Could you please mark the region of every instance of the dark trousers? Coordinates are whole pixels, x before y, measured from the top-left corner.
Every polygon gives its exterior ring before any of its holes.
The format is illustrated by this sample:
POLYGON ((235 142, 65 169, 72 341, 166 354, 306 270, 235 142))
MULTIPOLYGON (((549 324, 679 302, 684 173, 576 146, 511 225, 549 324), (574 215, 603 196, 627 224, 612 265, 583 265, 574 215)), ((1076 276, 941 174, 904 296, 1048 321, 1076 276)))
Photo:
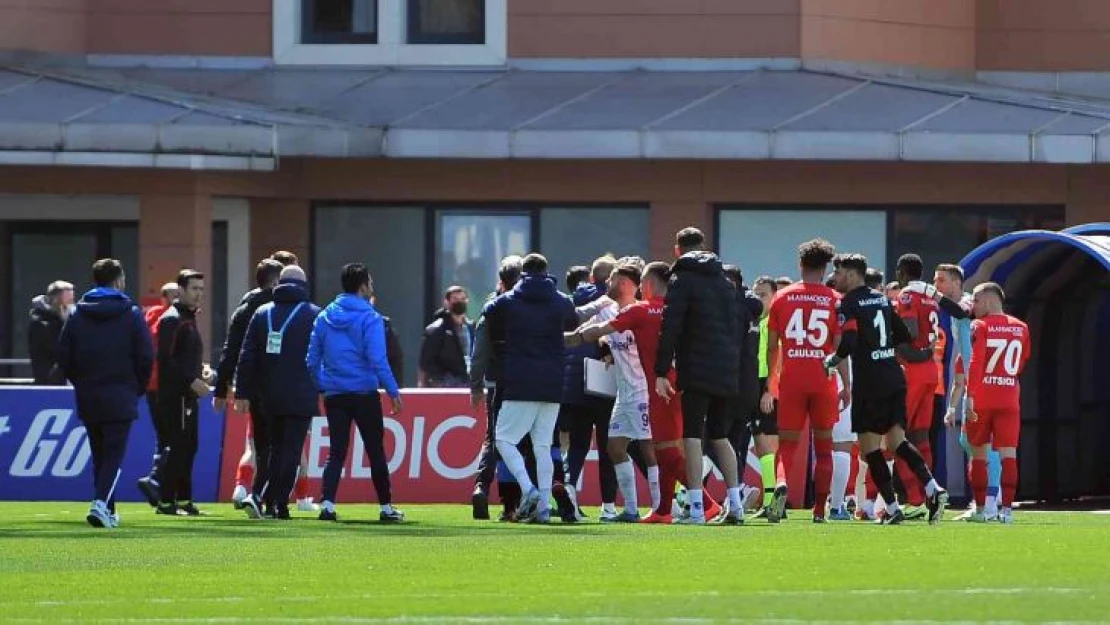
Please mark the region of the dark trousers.
POLYGON ((268 485, 264 483, 262 495, 267 503, 280 507, 286 505, 294 487, 305 441, 312 419, 310 415, 270 416, 270 450, 268 466, 268 485))
POLYGON ((163 469, 156 476, 161 486, 163 504, 192 501, 192 472, 198 445, 198 407, 196 398, 168 397, 160 391, 158 405, 165 433, 168 451, 163 452, 165 456, 163 469))
POLYGON ((329 457, 324 471, 322 500, 335 503, 339 481, 349 446, 352 423, 357 427, 371 464, 371 475, 380 504, 391 504, 391 489, 387 458, 384 449, 384 420, 379 396, 375 393, 371 395, 348 394, 325 397, 325 402, 330 440, 329 457))
POLYGON ((480 488, 484 491, 488 492, 495 476, 497 462, 499 458, 495 443, 496 419, 502 402, 500 389, 487 389, 486 398, 486 405, 487 427, 482 446, 475 486, 480 488))
POLYGON ((115 495, 131 427, 133 421, 117 421, 113 422, 85 424, 92 458, 95 499, 105 501, 111 511, 115 512, 115 495))
POLYGON ((615 502, 617 490, 617 483, 614 466, 608 455, 607 449, 609 428, 613 402, 588 396, 583 405, 564 405, 562 409, 571 411, 566 420, 570 436, 570 446, 567 456, 568 473, 566 482, 576 486, 581 475, 591 442, 591 435, 595 438, 598 454, 598 464, 600 488, 603 502, 615 502))
MULTIPOLYGON (((262 407, 260 401, 252 399, 250 403, 250 415, 256 468, 252 485, 252 493, 262 499, 265 504, 272 504, 276 501, 272 495, 277 491, 265 488, 272 479, 272 460, 276 453, 276 448, 272 431, 275 427, 276 420, 266 413, 262 407)), ((282 504, 287 500, 281 500, 282 504)))
POLYGON ((160 453, 168 444, 166 439, 165 428, 158 404, 158 396, 157 391, 147 391, 145 395, 148 408, 155 431, 157 443, 156 444, 156 455, 160 453))

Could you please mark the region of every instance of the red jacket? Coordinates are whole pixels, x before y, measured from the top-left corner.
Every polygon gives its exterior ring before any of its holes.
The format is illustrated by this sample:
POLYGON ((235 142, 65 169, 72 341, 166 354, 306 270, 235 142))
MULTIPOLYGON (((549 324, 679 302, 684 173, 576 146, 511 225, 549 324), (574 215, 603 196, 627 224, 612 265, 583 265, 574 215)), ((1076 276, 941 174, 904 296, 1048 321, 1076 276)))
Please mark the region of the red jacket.
MULTIPOLYGON (((147 325, 150 330, 153 344, 157 346, 158 336, 158 323, 161 317, 168 308, 166 305, 159 304, 146 310, 145 315, 145 320, 147 325)), ((158 366, 157 359, 154 359, 152 375, 149 383, 147 387, 148 391, 158 391, 158 366)))

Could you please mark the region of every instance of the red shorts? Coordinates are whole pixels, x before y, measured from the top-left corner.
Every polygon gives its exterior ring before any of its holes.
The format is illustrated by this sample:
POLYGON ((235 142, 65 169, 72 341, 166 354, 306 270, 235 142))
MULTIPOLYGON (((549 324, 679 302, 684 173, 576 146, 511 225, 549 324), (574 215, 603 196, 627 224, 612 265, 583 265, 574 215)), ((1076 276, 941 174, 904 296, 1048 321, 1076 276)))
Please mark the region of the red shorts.
POLYGON ((829 390, 806 392, 791 391, 787 389, 780 389, 777 411, 779 431, 802 431, 806 425, 807 417, 812 420, 812 428, 816 430, 832 430, 839 418, 839 402, 838 395, 835 385, 829 390))
POLYGON ((936 387, 934 382, 922 383, 918 382, 907 384, 906 407, 906 431, 929 430, 932 424, 935 402, 934 398, 936 387))
POLYGON ((650 399, 649 408, 650 422, 652 430, 652 440, 656 443, 668 442, 683 439, 683 417, 681 407, 681 398, 677 395, 672 397, 670 403, 654 395, 650 399))
POLYGON ((1021 423, 1020 410, 1015 408, 1005 408, 1003 409, 977 409, 978 419, 974 422, 969 422, 965 425, 968 442, 975 447, 991 444, 994 449, 1018 447, 1021 423))

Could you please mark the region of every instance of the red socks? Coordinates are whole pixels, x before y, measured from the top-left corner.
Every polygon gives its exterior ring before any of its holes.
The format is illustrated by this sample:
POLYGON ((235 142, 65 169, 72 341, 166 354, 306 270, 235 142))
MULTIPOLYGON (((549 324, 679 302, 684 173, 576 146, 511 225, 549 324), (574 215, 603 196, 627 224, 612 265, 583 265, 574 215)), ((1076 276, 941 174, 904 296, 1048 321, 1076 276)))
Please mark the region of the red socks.
POLYGON ((776 476, 777 484, 787 484, 787 479, 790 474, 797 451, 799 442, 782 439, 780 438, 778 451, 776 454, 776 476))
POLYGON ((294 493, 294 499, 299 500, 308 497, 309 487, 307 476, 299 476, 295 482, 294 493))
MULTIPOLYGON (((988 483, 988 476, 987 463, 985 459, 973 459, 971 465, 971 484, 976 503, 980 510, 985 506, 988 483)), ((1004 462, 1003 481, 1005 484, 1005 460, 1004 462)))
POLYGON ((660 473, 660 483, 661 495, 660 506, 655 512, 662 515, 670 515, 676 487, 676 482, 685 477, 684 464, 684 458, 677 446, 656 450, 657 457, 660 473))
POLYGON ((852 445, 851 454, 851 460, 848 487, 848 496, 855 496, 856 492, 856 486, 858 478, 859 464, 859 449, 858 444, 852 445))
POLYGON ((242 464, 238 465, 236 473, 236 485, 241 485, 249 490, 252 484, 255 471, 253 466, 247 462, 242 464))
POLYGON ((832 462, 832 456, 833 444, 831 439, 820 439, 814 438, 814 447, 816 459, 814 470, 815 501, 813 511, 815 515, 824 516, 825 506, 830 492, 833 469, 832 462))
POLYGON ((1002 468, 1001 481, 1001 507, 1012 507, 1016 493, 1018 478, 1018 467, 1016 458, 1004 458, 1001 459, 1002 468))

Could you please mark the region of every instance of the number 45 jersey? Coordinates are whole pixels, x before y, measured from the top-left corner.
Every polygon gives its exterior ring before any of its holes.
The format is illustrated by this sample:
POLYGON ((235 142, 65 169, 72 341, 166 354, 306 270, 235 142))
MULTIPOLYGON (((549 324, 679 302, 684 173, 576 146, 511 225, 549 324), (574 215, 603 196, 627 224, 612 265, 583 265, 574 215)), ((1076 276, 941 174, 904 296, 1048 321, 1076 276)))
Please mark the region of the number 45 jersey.
POLYGON ((906 378, 896 356, 896 345, 910 342, 909 331, 886 297, 877 291, 862 286, 844 295, 839 304, 839 321, 845 333, 855 331, 857 335, 851 356, 852 360, 853 395, 857 397, 885 397, 906 389, 906 378))
POLYGON ((792 393, 807 394, 821 392, 836 393, 836 382, 826 375, 823 366, 825 357, 834 353, 841 329, 837 319, 836 306, 839 294, 826 286, 799 282, 777 291, 769 311, 767 326, 778 334, 781 348, 780 398, 792 393))
POLYGON ((1020 409, 1020 389, 1019 378, 1029 358, 1030 352, 1030 339, 1028 326, 1017 318, 1004 314, 992 314, 976 320, 972 323, 972 354, 968 387, 969 395, 973 398, 975 410, 1020 409))

